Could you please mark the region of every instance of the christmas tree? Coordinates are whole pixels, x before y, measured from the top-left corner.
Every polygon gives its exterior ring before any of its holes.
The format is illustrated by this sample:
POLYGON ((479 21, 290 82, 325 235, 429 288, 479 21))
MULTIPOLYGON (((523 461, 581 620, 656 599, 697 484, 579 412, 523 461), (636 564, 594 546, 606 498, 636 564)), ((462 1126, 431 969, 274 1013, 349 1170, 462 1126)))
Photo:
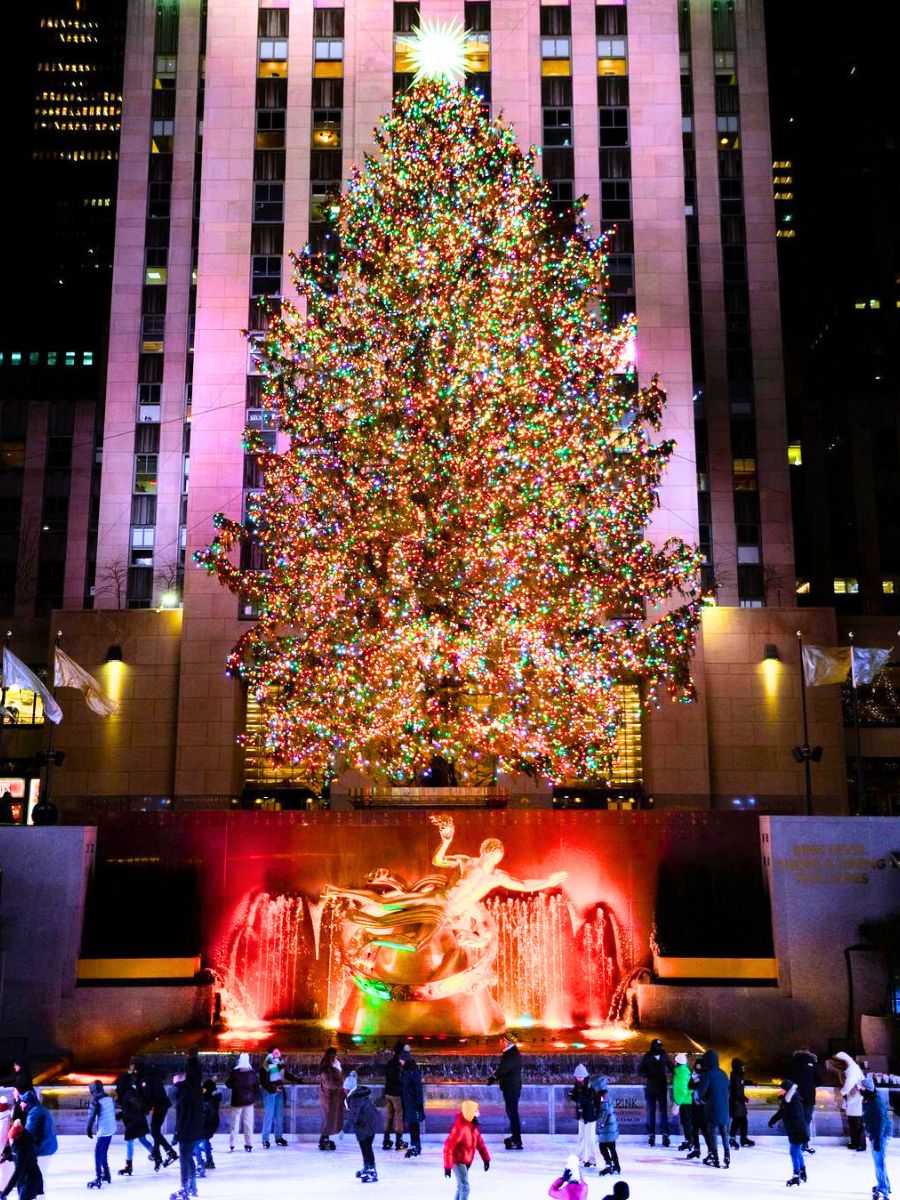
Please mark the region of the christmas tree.
POLYGON ((459 783, 483 776, 485 763, 557 779, 608 776, 620 720, 619 683, 636 680, 648 705, 665 689, 677 700, 691 697, 689 663, 698 617, 695 550, 676 540, 654 546, 646 534, 673 442, 654 440, 665 398, 655 379, 640 391, 615 371, 634 336, 634 322, 609 330, 604 309, 604 247, 576 217, 574 233, 557 226, 532 153, 521 153, 508 126, 488 119, 478 96, 452 83, 426 78, 401 97, 376 134, 376 151, 355 174, 335 207, 339 257, 302 252, 295 260, 299 304, 283 303, 261 344, 265 400, 287 447, 274 453, 246 435, 261 464, 264 486, 249 502, 246 525, 218 516, 216 538, 197 558, 236 594, 253 599, 261 616, 229 658, 260 704, 271 758, 324 778, 349 765, 383 781, 410 782, 438 756, 453 764, 459 783), (236 546, 249 538, 263 551, 265 570, 242 570, 232 562, 236 546))

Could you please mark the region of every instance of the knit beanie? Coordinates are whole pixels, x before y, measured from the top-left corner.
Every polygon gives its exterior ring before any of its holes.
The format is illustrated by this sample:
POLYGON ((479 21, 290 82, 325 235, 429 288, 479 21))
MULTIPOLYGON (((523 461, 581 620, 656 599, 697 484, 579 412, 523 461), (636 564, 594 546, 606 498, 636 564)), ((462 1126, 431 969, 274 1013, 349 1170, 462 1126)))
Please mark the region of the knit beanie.
POLYGON ((588 1070, 584 1064, 578 1064, 572 1073, 577 1080, 582 1080, 587 1078, 589 1074, 588 1070))

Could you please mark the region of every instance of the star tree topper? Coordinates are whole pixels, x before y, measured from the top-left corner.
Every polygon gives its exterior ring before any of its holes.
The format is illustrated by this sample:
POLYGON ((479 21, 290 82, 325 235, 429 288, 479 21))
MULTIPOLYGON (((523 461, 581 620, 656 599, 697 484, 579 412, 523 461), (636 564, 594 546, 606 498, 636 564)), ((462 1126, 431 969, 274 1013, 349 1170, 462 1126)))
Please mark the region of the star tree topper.
POLYGON ((462 82, 470 65, 470 51, 467 32, 457 16, 448 22, 424 19, 414 28, 412 36, 400 39, 400 44, 405 51, 410 65, 414 71, 413 86, 424 80, 434 80, 456 83, 462 82))

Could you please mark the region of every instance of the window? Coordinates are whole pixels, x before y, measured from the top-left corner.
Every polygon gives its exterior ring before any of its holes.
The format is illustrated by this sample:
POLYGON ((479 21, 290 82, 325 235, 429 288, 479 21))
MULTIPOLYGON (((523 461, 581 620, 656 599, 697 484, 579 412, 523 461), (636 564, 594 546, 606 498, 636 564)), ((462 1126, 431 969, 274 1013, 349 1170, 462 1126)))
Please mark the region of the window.
POLYGON ((310 218, 311 223, 323 222, 336 212, 337 198, 340 191, 340 181, 321 181, 311 184, 311 195, 310 218))
POLYGON ((134 492, 137 494, 156 495, 158 483, 158 456, 154 454, 137 454, 135 458, 135 469, 134 492))
POLYGON ((733 462, 733 486, 735 491, 755 491, 757 487, 755 457, 734 457, 733 462))
POLYGON ((544 108, 543 113, 543 145, 551 147, 570 147, 572 143, 572 112, 570 108, 544 108))
POLYGON ((556 179, 547 181, 551 196, 551 205, 557 212, 564 211, 571 207, 574 200, 574 181, 556 179))
POLYGON ((314 43, 314 78, 339 78, 343 76, 343 65, 344 43, 342 38, 317 38, 314 43))
POLYGON ((284 219, 284 184, 280 182, 257 182, 254 186, 254 212, 253 219, 255 223, 282 223, 284 219))
POLYGON ((73 349, 72 351, 66 351, 64 357, 64 363, 66 367, 74 367, 76 362, 76 353, 73 349))
POLYGON ((285 141, 285 135, 286 113, 284 109, 267 109, 257 110, 257 129, 255 145, 258 150, 277 149, 284 147, 285 141))
POLYGON ((321 109, 313 111, 312 148, 325 149, 339 149, 341 145, 341 111, 337 109, 321 109))
POLYGON ((603 221, 629 220, 631 216, 630 181, 626 180, 601 180, 601 211, 603 221))
POLYGON ((895 586, 896 580, 892 578, 882 580, 882 591, 884 595, 895 595, 895 586))
POLYGON ((850 577, 844 577, 833 579, 833 590, 835 595, 854 594, 858 594, 859 590, 858 579, 850 577))
POLYGON ((542 71, 542 76, 567 76, 571 75, 570 50, 570 39, 566 37, 541 37, 542 71))
POLYGON ((486 32, 470 33, 466 40, 466 53, 469 72, 479 74, 488 73, 491 69, 490 33, 486 32))
POLYGON ((596 43, 596 48, 599 76, 622 76, 627 75, 627 39, 623 37, 616 38, 598 37, 596 43))
POLYGON ((253 295, 267 295, 276 294, 280 291, 282 260, 281 255, 253 255, 252 260, 252 268, 251 283, 253 295))
POLYGON ((94 356, 92 351, 84 351, 82 354, 82 366, 87 367, 92 367, 94 364, 94 356))
POLYGON ((46 362, 47 366, 57 366, 57 351, 48 351, 46 355, 46 362))
POLYGON ((720 51, 714 52, 714 67, 716 74, 731 73, 735 72, 736 60, 735 51, 720 51))
POLYGON ((288 70, 287 56, 288 44, 286 39, 269 39, 265 38, 259 40, 259 54, 258 77, 262 79, 269 78, 286 78, 288 70))
POLYGON ((138 526, 131 529, 131 545, 133 549, 144 548, 153 548, 155 539, 155 528, 152 526, 138 526))
POLYGON ((600 147, 623 147, 629 145, 629 132, 628 111, 627 107, 601 107, 599 113, 600 139, 600 147))
POLYGON ((152 121, 151 140, 151 154, 167 154, 172 152, 174 135, 174 120, 160 119, 152 121))
POLYGON ((802 447, 800 441, 795 441, 788 444, 788 460, 789 466, 796 467, 802 466, 802 447))
POLYGON ((165 316, 158 314, 146 315, 142 316, 141 343, 141 352, 146 353, 162 353, 165 325, 165 316))

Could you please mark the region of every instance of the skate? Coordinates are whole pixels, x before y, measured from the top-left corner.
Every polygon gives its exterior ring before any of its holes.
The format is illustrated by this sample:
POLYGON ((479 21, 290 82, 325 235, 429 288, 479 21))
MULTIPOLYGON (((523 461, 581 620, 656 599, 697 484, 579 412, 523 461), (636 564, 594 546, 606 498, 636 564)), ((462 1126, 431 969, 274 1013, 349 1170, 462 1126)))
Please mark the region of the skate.
POLYGON ((518 1151, 522 1151, 524 1148, 523 1143, 519 1140, 511 1140, 511 1144, 509 1149, 518 1151))
POLYGON ((132 1160, 126 1160, 125 1166, 117 1172, 121 1176, 131 1176, 133 1173, 133 1165, 132 1160))
POLYGON ((801 1182, 806 1183, 807 1181, 807 1175, 805 1167, 800 1169, 799 1175, 801 1182))
POLYGON ((212 1170, 216 1169, 216 1165, 213 1159, 209 1157, 205 1165, 207 1170, 212 1170))
POLYGON ((598 1177, 601 1177, 611 1175, 614 1173, 614 1169, 612 1165, 608 1165, 602 1169, 598 1171, 598 1177))
POLYGON ((378 1181, 377 1173, 375 1168, 368 1168, 360 1174, 360 1181, 363 1183, 370 1183, 378 1181))
POLYGON ((103 1168, 102 1177, 102 1182, 110 1185, 112 1181, 110 1172, 108 1166, 103 1168))
POLYGON ((669 1148, 670 1144, 670 1139, 668 1135, 663 1135, 662 1144, 663 1148, 669 1148))
POLYGON ((288 1144, 287 1140, 283 1137, 276 1137, 275 1142, 275 1146, 286 1147, 288 1144))
POLYGON ((740 1146, 744 1148, 754 1147, 756 1142, 748 1138, 740 1140, 740 1146))
POLYGON ((246 1145, 244 1146, 245 1152, 250 1153, 252 1152, 252 1146, 246 1145))
POLYGON ((271 1144, 268 1138, 262 1139, 262 1146, 267 1149, 269 1149, 271 1144))
POLYGON ((319 1140, 318 1145, 318 1149, 321 1151, 327 1151, 329 1147, 328 1139, 326 1135, 322 1135, 319 1140))
POLYGON ((714 1160, 714 1156, 710 1153, 703 1158, 703 1165, 712 1165, 714 1160))
POLYGON ((189 1200, 189 1193, 185 1189, 181 1188, 179 1190, 171 1194, 170 1195, 170 1200, 189 1200))
POLYGON ((650 1135, 648 1139, 648 1147, 655 1147, 655 1135, 650 1135))
POLYGON ((102 1185, 101 1179, 99 1177, 92 1180, 87 1183, 87 1189, 100 1189, 102 1185))
MULTIPOLYGON (((804 1146, 804 1155, 814 1155, 816 1152, 814 1148, 810 1146, 804 1146)), ((753 1143, 749 1143, 752 1145, 753 1143)))
POLYGON ((327 1137, 325 1149, 329 1151, 336 1151, 337 1147, 335 1142, 327 1137))
POLYGON ((727 1170, 730 1166, 730 1156, 726 1155, 723 1160, 723 1168, 727 1170))
POLYGON ((689 1141, 682 1141, 678 1147, 678 1151, 682 1152, 690 1150, 692 1145, 689 1141))
POLYGON ((411 1146, 406 1150, 404 1157, 408 1159, 414 1158, 420 1156, 421 1151, 419 1147, 411 1146))
POLYGON ((162 1167, 167 1167, 177 1161, 178 1161, 178 1154, 173 1151, 171 1151, 167 1157, 162 1162, 162 1167))
MULTIPOLYGON (((405 1150, 409 1148, 409 1144, 404 1141, 401 1133, 397 1138, 394 1149, 397 1151, 405 1150)), ((386 1149, 390 1149, 390 1141, 386 1149)))
POLYGON ((686 1156, 686 1160, 696 1159, 700 1159, 700 1153, 699 1149, 691 1149, 689 1153, 686 1156))
POLYGON ((382 1143, 382 1150, 387 1151, 392 1150, 393 1146, 390 1136, 384 1136, 382 1143))
POLYGON ((729 1144, 730 1148, 737 1150, 741 1145, 735 1137, 731 1137, 729 1140, 729 1144))
POLYGON ((713 1157, 711 1164, 714 1168, 719 1169, 721 1165, 718 1157, 713 1157))
POLYGON ((799 1186, 800 1182, 800 1177, 798 1174, 794 1174, 790 1179, 786 1181, 786 1186, 799 1186))

